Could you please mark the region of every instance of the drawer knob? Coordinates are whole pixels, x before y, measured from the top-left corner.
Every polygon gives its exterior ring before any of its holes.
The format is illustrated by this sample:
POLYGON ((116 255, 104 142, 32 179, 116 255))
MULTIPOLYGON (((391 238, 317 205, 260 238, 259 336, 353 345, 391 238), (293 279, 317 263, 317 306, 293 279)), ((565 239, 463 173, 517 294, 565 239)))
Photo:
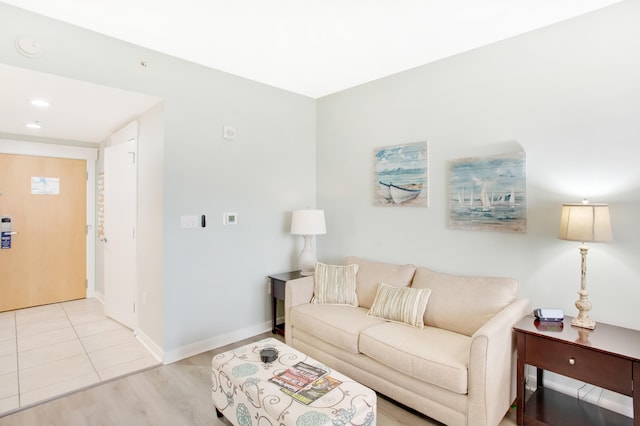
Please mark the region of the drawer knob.
POLYGON ((571 357, 573 358, 570 358, 568 362, 569 362, 570 365, 574 365, 576 361, 575 362, 575 358, 571 357))

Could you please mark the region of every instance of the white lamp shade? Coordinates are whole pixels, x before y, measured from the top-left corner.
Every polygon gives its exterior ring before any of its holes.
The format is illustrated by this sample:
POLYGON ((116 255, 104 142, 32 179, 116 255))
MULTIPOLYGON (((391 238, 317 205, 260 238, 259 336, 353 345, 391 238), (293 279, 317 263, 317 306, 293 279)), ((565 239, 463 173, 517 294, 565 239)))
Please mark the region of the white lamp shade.
POLYGON ((612 240, 612 232, 608 204, 572 203, 563 204, 561 216, 560 233, 560 238, 566 240, 584 242, 606 242, 612 240))
POLYGON ((326 234, 326 230, 325 219, 323 210, 313 210, 308 209, 304 210, 294 210, 292 216, 291 229, 291 233, 295 235, 315 235, 326 234))

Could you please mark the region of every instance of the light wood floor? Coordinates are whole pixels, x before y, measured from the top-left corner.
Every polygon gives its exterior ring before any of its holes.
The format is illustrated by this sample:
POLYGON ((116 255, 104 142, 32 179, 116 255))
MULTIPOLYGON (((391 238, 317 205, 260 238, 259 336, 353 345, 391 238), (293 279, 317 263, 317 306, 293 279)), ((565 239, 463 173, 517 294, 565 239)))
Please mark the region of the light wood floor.
MULTIPOLYGON (((211 400, 211 360, 213 355, 272 335, 267 333, 262 335, 170 364, 143 371, 80 391, 4 417, 0 417, 0 426, 18 425, 23 426, 38 426, 42 425, 59 426, 172 425, 170 426, 192 425, 229 426, 229 421, 217 418, 211 400)), ((441 425, 432 420, 403 408, 380 396, 378 400, 378 426, 408 426, 441 425)), ((515 413, 509 412, 499 426, 508 426, 515 425, 515 413)))

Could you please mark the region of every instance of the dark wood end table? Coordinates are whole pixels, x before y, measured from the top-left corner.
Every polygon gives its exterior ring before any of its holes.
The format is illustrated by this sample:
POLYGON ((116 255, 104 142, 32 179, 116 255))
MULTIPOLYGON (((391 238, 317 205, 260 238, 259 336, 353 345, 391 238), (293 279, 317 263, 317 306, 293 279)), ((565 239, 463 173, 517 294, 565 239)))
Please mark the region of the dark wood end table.
POLYGON ((286 282, 304 277, 299 270, 297 271, 292 271, 273 275, 269 275, 270 282, 270 290, 272 298, 271 302, 272 308, 272 333, 284 336, 284 323, 277 324, 277 312, 278 300, 285 301, 285 294, 286 282))
POLYGON ((517 425, 555 425, 570 426, 603 425, 640 426, 640 331, 599 323, 594 330, 571 326, 572 317, 565 317, 562 323, 540 322, 528 315, 514 327, 517 339, 517 425), (549 371, 632 397, 634 415, 633 419, 589 403, 544 387, 543 382, 543 370, 549 371), (535 392, 525 402, 525 363, 537 368, 537 384, 535 392))

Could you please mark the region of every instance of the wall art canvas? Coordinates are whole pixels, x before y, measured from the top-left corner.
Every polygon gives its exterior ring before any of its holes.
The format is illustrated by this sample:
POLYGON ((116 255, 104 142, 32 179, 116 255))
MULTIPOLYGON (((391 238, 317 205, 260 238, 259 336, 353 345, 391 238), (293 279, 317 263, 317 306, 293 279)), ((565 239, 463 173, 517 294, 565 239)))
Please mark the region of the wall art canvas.
POLYGON ((375 151, 375 194, 374 205, 379 206, 395 206, 428 207, 428 146, 427 142, 416 143, 378 148, 375 151))
POLYGON ((456 229, 517 232, 526 232, 527 224, 526 163, 526 155, 523 151, 514 154, 458 159, 449 162, 449 227, 456 229))

